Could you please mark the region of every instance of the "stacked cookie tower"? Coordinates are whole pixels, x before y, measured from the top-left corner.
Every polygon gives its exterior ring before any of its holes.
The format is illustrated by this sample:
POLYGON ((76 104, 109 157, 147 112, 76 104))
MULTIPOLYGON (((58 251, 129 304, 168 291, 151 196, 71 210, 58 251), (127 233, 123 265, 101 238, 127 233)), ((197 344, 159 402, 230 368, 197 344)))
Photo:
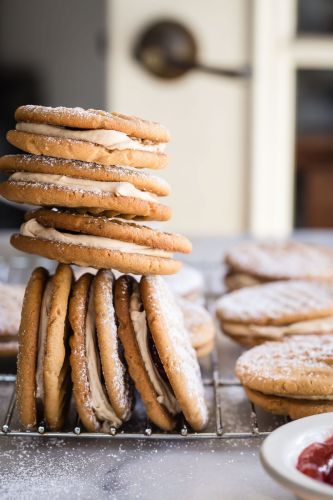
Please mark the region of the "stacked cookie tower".
POLYGON ((26 213, 26 223, 22 225, 20 234, 12 236, 11 244, 17 249, 66 263, 103 268, 114 268, 120 271, 141 274, 171 274, 178 271, 181 263, 173 258, 173 252, 191 252, 191 244, 184 236, 154 230, 137 223, 150 220, 165 221, 171 218, 171 209, 160 202, 160 198, 170 193, 170 187, 165 181, 143 170, 144 168, 157 169, 165 167, 168 159, 163 150, 170 137, 168 131, 159 124, 133 117, 93 110, 85 110, 78 108, 51 108, 39 106, 24 106, 17 109, 15 117, 18 122, 15 129, 6 133, 9 143, 30 154, 8 155, 0 158, 0 170, 11 173, 9 179, 0 185, 0 194, 11 201, 41 206, 40 210, 26 213))
POLYGON ((160 169, 168 164, 164 148, 169 139, 169 132, 159 124, 133 117, 93 110, 23 106, 16 110, 17 127, 6 135, 9 142, 29 154, 6 155, 0 159, 0 169, 10 173, 9 179, 0 185, 0 194, 11 201, 41 206, 36 210, 27 213, 19 234, 12 235, 11 242, 16 249, 56 260, 60 263, 53 277, 42 267, 33 271, 25 293, 20 326, 17 383, 17 401, 21 423, 26 428, 33 429, 41 418, 51 430, 61 429, 64 423, 73 385, 73 392, 78 413, 86 429, 93 432, 115 430, 131 417, 133 397, 129 374, 141 396, 149 418, 164 430, 174 429, 180 411, 195 430, 201 430, 207 423, 208 418, 199 366, 178 304, 160 275, 176 273, 182 264, 173 258, 173 252, 191 252, 191 244, 184 236, 154 230, 144 225, 144 221, 169 219, 172 211, 158 200, 170 193, 167 182, 141 169, 160 169), (96 275, 85 273, 75 282, 70 263, 100 269, 96 275), (139 283, 132 276, 123 275, 116 281, 110 268, 123 272, 143 275, 139 283))

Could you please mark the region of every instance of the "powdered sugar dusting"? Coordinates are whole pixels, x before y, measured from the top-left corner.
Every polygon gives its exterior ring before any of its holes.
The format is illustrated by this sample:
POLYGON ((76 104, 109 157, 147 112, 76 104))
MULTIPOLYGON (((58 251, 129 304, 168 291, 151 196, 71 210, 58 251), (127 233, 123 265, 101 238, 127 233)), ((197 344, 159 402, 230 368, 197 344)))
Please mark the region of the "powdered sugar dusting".
POLYGON ((333 277, 333 252, 331 249, 312 245, 307 245, 299 242, 291 241, 289 242, 276 242, 246 243, 233 248, 226 254, 226 262, 233 268, 247 273, 269 278, 276 279, 311 278, 320 277, 326 278, 333 277))
POLYGON ((250 322, 265 322, 270 323, 285 318, 287 323, 289 318, 296 319, 300 321, 307 318, 312 315, 316 315, 320 316, 333 310, 333 283, 310 281, 292 280, 265 284, 242 289, 233 292, 222 297, 216 303, 217 313, 222 320, 250 322))
MULTIPOLYGON (((155 317, 164 325, 164 329, 172 355, 168 357, 168 366, 165 367, 167 373, 176 373, 181 377, 183 386, 189 398, 197 410, 202 422, 206 422, 207 418, 207 408, 204 397, 204 390, 201 378, 200 369, 195 352, 192 346, 189 334, 185 327, 182 311, 176 301, 176 299, 161 276, 148 276, 144 278, 149 284, 151 293, 149 297, 149 302, 155 317)), ((183 410, 186 418, 190 421, 190 415, 186 415, 186 409, 184 406, 183 410)), ((178 400, 177 387, 173 386, 175 394, 178 400)))
POLYGON ((314 335, 310 336, 295 336, 279 342, 267 342, 248 351, 241 355, 236 366, 236 372, 243 383, 253 389, 272 394, 280 394, 318 396, 326 397, 333 396, 333 335, 327 335, 319 336, 314 335))

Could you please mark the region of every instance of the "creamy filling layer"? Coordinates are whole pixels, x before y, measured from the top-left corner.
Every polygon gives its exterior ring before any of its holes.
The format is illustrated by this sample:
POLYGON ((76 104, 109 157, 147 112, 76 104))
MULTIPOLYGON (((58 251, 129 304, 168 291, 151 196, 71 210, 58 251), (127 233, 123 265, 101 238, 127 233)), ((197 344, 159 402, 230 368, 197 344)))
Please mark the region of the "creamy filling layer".
POLYGON ((272 338, 279 338, 288 335, 324 334, 333 333, 333 316, 319 319, 308 320, 287 325, 279 326, 261 326, 259 325, 223 322, 223 326, 225 330, 235 336, 243 336, 245 335, 272 338))
POLYGON ((126 182, 116 182, 96 181, 85 179, 74 178, 62 175, 45 174, 26 172, 16 172, 9 177, 9 181, 24 182, 28 182, 51 185, 66 189, 72 189, 76 191, 84 191, 88 193, 107 193, 119 196, 131 197, 147 201, 155 202, 158 200, 158 196, 153 193, 140 190, 130 183, 126 182))
POLYGON ((98 347, 96 335, 95 316, 93 292, 92 289, 90 292, 88 308, 86 319, 86 330, 85 341, 87 364, 89 387, 90 385, 91 401, 91 405, 97 417, 103 424, 103 430, 108 431, 110 426, 119 427, 122 422, 117 416, 112 407, 107 396, 105 388, 102 382, 101 371, 101 365, 99 357, 98 347))
POLYGON ((173 253, 162 250, 150 248, 142 245, 138 245, 134 243, 127 242, 104 237, 81 234, 64 233, 52 228, 47 228, 38 223, 36 219, 30 219, 30 220, 22 224, 20 230, 21 235, 60 243, 83 246, 93 248, 112 250, 126 253, 130 253, 167 258, 173 258, 173 253))
POLYGON ((162 152, 165 150, 166 144, 131 137, 124 133, 119 131, 103 129, 74 129, 44 124, 35 123, 20 122, 16 124, 16 130, 24 132, 60 138, 84 141, 104 146, 105 147, 110 150, 123 150, 127 149, 134 150, 140 150, 150 152, 162 152))
POLYGON ((41 307, 40 316, 38 338, 38 352, 37 357, 36 380, 36 400, 43 404, 44 396, 44 382, 43 378, 44 368, 45 348, 46 344, 47 334, 48 319, 51 305, 52 293, 52 285, 51 281, 48 281, 43 295, 41 307))
POLYGON ((181 411, 178 403, 175 397, 167 383, 163 379, 159 373, 153 361, 148 344, 148 329, 145 310, 144 312, 137 284, 135 286, 130 301, 130 315, 139 349, 149 378, 157 394, 157 401, 162 405, 173 415, 175 415, 181 411))
POLYGON ((226 278, 226 282, 231 284, 232 285, 237 288, 240 288, 249 286, 253 286, 261 283, 260 280, 256 279, 255 277, 245 273, 235 272, 230 272, 230 274, 227 274, 226 278))

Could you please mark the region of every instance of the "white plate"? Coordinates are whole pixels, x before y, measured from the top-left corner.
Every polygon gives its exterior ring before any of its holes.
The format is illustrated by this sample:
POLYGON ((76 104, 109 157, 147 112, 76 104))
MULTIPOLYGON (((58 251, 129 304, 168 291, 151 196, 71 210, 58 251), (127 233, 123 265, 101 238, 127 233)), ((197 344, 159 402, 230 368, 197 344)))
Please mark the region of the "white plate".
POLYGON ((312 479, 300 472, 296 468, 296 464, 298 457, 305 447, 315 442, 323 441, 332 436, 333 436, 333 413, 325 413, 300 419, 289 423, 275 430, 267 437, 262 446, 260 452, 261 462, 268 473, 278 482, 283 486, 291 491, 301 499, 312 500, 333 499, 333 486, 328 485, 319 481, 312 479))

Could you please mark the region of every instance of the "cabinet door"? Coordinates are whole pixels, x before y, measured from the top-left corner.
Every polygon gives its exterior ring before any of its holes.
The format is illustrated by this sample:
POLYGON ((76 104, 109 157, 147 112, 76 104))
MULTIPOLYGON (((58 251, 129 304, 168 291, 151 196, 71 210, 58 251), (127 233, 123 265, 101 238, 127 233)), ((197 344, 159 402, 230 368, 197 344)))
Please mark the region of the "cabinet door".
POLYGON ((198 45, 200 62, 220 67, 237 68, 249 62, 250 1, 246 0, 193 0, 189 1, 143 0, 136 2, 129 0, 114 0, 109 4, 108 27, 110 42, 108 53, 108 108, 157 120, 168 126, 172 134, 172 142, 169 147, 170 167, 161 173, 172 185, 172 195, 168 201, 173 207, 173 218, 166 226, 191 234, 213 234, 238 232, 246 229, 248 152, 248 81, 239 79, 229 79, 193 71, 178 79, 172 80, 159 79, 147 73, 133 58, 133 48, 139 35, 146 26, 156 20, 172 19, 185 24, 195 37, 198 45))

